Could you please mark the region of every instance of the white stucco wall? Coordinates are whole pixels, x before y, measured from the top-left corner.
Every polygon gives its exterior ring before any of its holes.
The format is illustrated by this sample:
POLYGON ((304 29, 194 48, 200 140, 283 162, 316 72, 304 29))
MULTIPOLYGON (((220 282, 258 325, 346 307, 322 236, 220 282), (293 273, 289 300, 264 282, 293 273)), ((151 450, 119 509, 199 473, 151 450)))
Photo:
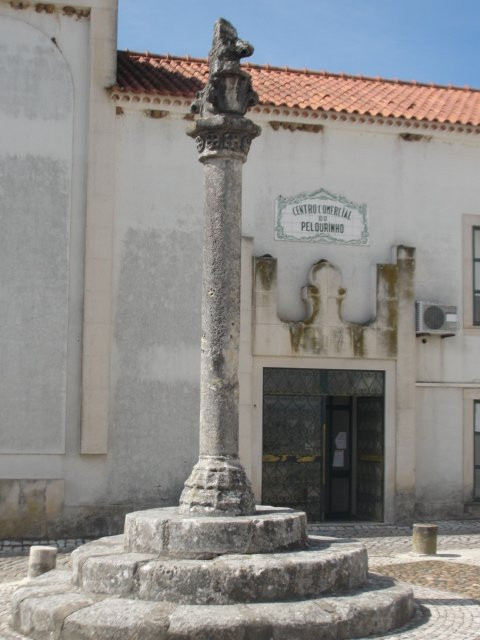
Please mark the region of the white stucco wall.
MULTIPOLYGON (((94 119, 89 106, 91 76, 92 10, 98 23, 103 23, 103 56, 109 55, 106 45, 109 24, 115 32, 116 0, 97 0, 88 3, 80 0, 77 13, 72 14, 60 5, 51 13, 29 4, 26 8, 15 9, 6 1, 0 1, 1 63, 0 131, 2 140, 0 159, 2 238, 0 295, 2 299, 0 345, 2 364, 0 387, 0 505, 9 508, 0 519, 2 526, 18 519, 20 536, 23 530, 41 535, 45 527, 37 522, 44 517, 54 519, 66 507, 76 509, 82 522, 82 507, 98 501, 105 494, 105 459, 79 455, 81 419, 85 251, 87 196, 87 160, 90 146, 89 123, 94 119)), ((114 109, 102 85, 102 95, 113 117, 114 109)))
POLYGON ((1 383, 2 427, 0 434, 0 450, 4 453, 63 453, 65 446, 65 419, 67 355, 69 242, 70 238, 73 113, 73 88, 69 67, 55 44, 39 30, 15 18, 5 17, 0 21, 0 81, 2 88, 0 107, 3 134, 0 165, 1 221, 0 270, 2 274, 1 297, 1 327, 0 358, 3 364, 1 383))
POLYGON ((21 467, 23 476, 52 477, 63 475, 63 457, 53 455, 43 458, 40 454, 60 454, 69 448, 78 431, 83 282, 84 180, 86 110, 79 101, 74 107, 74 92, 86 95, 88 72, 78 55, 88 43, 88 22, 61 16, 53 17, 33 11, 15 11, 6 3, 0 3, 0 28, 2 32, 2 103, 0 111, 0 126, 2 133, 2 259, 2 314, 9 314, 2 323, 2 420, 0 442, 0 466, 3 477, 15 476, 21 467), (51 460, 58 461, 58 469, 52 469, 51 460), (16 452, 30 456, 1 455, 16 452))
MULTIPOLYGON (((90 17, 75 18, 57 10, 52 14, 28 9, 15 11, 7 1, 0 1, 1 79, 5 90, 0 98, 0 179, 3 234, 0 259, 2 304, 0 345, 4 372, 0 384, 0 480, 39 480, 31 491, 45 491, 45 504, 52 502, 77 524, 87 520, 93 534, 106 527, 109 517, 119 526, 122 511, 142 506, 174 503, 198 453, 200 302, 203 194, 202 173, 194 143, 186 134, 185 106, 160 104, 155 118, 147 110, 157 105, 122 100, 116 105, 105 90, 114 80, 115 0, 98 0, 90 17)), ((427 138, 409 142, 398 137, 403 128, 325 120, 322 132, 272 130, 266 114, 250 114, 264 131, 254 142, 244 172, 243 235, 250 238, 245 255, 271 254, 278 259, 279 317, 297 321, 305 315, 300 293, 312 263, 326 258, 340 269, 348 293, 343 306, 345 321, 366 322, 374 313, 375 264, 392 262, 392 246, 403 244, 416 247, 416 298, 457 305, 461 327, 456 337, 416 339, 416 381, 416 416, 405 442, 395 430, 396 377, 395 360, 385 360, 389 387, 387 493, 394 496, 399 477, 394 450, 416 448, 404 475, 415 477, 414 499, 419 514, 457 515, 472 486, 466 465, 470 434, 465 424, 465 385, 473 395, 479 382, 480 332, 462 330, 464 267, 462 256, 462 214, 480 214, 480 188, 476 174, 480 158, 480 142, 475 135, 426 131, 427 138), (274 198, 323 189, 368 206, 370 245, 357 247, 274 240, 274 198)), ((252 470, 260 440, 251 425, 260 423, 255 375, 262 364, 248 353, 253 302, 242 300, 242 449, 252 470)), ((8 485, 8 496, 16 496, 19 488, 8 485)), ((249 296, 251 283, 243 283, 244 296, 249 296)))
MULTIPOLYGON (((279 315, 286 319, 299 319, 304 312, 299 293, 311 264, 323 257, 339 267, 348 293, 343 306, 345 320, 361 322, 372 317, 373 310, 374 264, 391 261, 391 248, 400 243, 417 248, 416 298, 457 305, 461 315, 463 294, 462 239, 462 213, 480 211, 480 188, 476 179, 476 168, 480 155, 480 145, 472 135, 434 134, 430 141, 406 142, 398 136, 398 129, 327 123, 323 133, 274 131, 258 117, 263 129, 262 136, 254 141, 244 172, 244 235, 253 238, 255 255, 268 253, 279 259, 279 315), (321 187, 367 205, 369 211, 370 245, 357 247, 273 240, 274 199, 278 196, 316 190, 321 187)), ((170 117, 151 121, 151 128, 139 124, 145 117, 138 110, 122 117, 119 156, 131 156, 128 173, 117 180, 118 200, 123 209, 132 189, 132 181, 136 176, 141 187, 134 191, 136 216, 145 207, 162 227, 189 207, 198 217, 202 207, 201 166, 196 162, 194 146, 184 134, 189 123, 170 117), (163 183, 161 199, 155 199, 163 183), (122 133, 130 130, 129 139, 122 133)), ((453 380, 469 382, 477 378, 476 338, 462 335, 461 329, 456 337, 445 340, 431 339, 418 349, 418 380, 453 380)))
POLYGON ((463 393, 461 388, 430 388, 422 387, 417 389, 417 419, 416 442, 417 451, 416 490, 417 512, 425 518, 434 517, 440 511, 445 517, 461 518, 463 514, 464 481, 463 474, 463 393))
MULTIPOLYGON (((475 172, 480 156, 480 145, 472 135, 437 133, 419 142, 400 139, 398 128, 327 122, 322 133, 273 131, 265 116, 255 115, 255 120, 263 127, 262 136, 254 141, 244 172, 244 235, 252 238, 254 256, 268 253, 279 259, 279 314, 283 319, 298 320, 305 314, 299 293, 312 263, 324 257, 339 267, 348 292, 344 307, 344 319, 360 323, 372 317, 375 281, 375 263, 392 261, 392 246, 403 243, 417 248, 416 298, 457 305, 460 315, 463 302, 462 213, 480 211, 480 190, 475 172), (354 247, 274 240, 274 199, 279 195, 290 196, 322 188, 369 206, 370 245, 354 247)), ((139 423, 144 425, 141 432, 157 439, 158 451, 163 450, 164 425, 175 425, 175 438, 167 440, 172 451, 189 443, 188 455, 175 453, 171 462, 164 463, 165 477, 180 483, 196 453, 196 419, 199 319, 200 242, 202 199, 202 168, 197 161, 195 147, 185 134, 188 124, 179 112, 157 120, 146 117, 140 105, 122 105, 125 113, 117 118, 117 145, 116 308, 115 403, 124 388, 140 390, 130 396, 131 408, 138 407, 139 423), (144 282, 146 265, 151 265, 147 280, 157 284, 162 307, 141 301, 148 295, 143 285, 134 293, 133 277, 128 284, 126 272, 144 282), (183 390, 172 396, 172 371, 181 372, 180 377, 196 397, 186 408, 183 390), (161 319, 162 310, 173 311, 178 304, 175 329, 161 319), (158 403, 159 390, 168 391, 168 402, 158 403), (140 307, 148 309, 141 320, 137 312, 140 307), (189 316, 190 330, 185 331, 184 316, 189 316), (132 329, 143 321, 142 334, 132 329), (152 389, 151 395, 139 391, 149 385, 152 389), (179 265, 188 254, 188 264, 179 265), (156 308, 158 323, 151 310, 156 308), (161 426, 156 429, 154 415, 161 426)), ((416 462, 418 507, 425 512, 428 502, 446 513, 462 494, 463 462, 463 415, 460 390, 455 394, 421 390, 418 395, 416 462), (443 491, 438 491, 438 469, 453 451, 457 451, 443 491), (443 397, 445 411, 430 412, 438 396, 443 397), (430 439, 436 440, 435 456, 427 445, 430 439)), ((462 335, 461 328, 456 338, 429 338, 426 344, 417 339, 417 381, 476 382, 480 339, 462 335)), ((124 475, 125 486, 155 484, 158 470, 134 471, 135 463, 130 455, 131 481, 124 475)), ((127 434, 120 421, 114 418, 114 428, 127 434)), ((165 495, 174 495, 173 486, 165 495)))
POLYGON ((191 140, 184 135, 185 120, 171 120, 165 137, 157 135, 163 129, 159 121, 139 113, 116 118, 117 137, 114 297, 114 341, 112 399, 108 465, 108 494, 116 500, 139 499, 160 504, 170 504, 175 501, 198 453, 200 306, 202 227, 202 176, 193 153, 191 140))
POLYGON ((461 305, 462 278, 461 251, 461 213, 478 210, 480 193, 475 178, 475 168, 480 148, 472 136, 432 136, 431 141, 407 142, 398 137, 399 130, 386 127, 368 127, 327 123, 323 133, 276 131, 264 124, 262 136, 254 142, 249 160, 245 168, 245 186, 249 179, 255 187, 245 189, 245 233, 255 238, 256 253, 271 253, 279 258, 280 315, 289 318, 302 316, 302 308, 297 293, 305 280, 306 268, 320 257, 330 260, 341 269, 348 295, 344 305, 346 319, 358 322, 369 318, 372 307, 368 290, 371 285, 371 264, 390 261, 391 247, 397 243, 417 247, 417 297, 461 305), (273 240, 273 202, 277 195, 293 195, 305 191, 314 191, 320 187, 346 196, 351 200, 367 204, 369 212, 370 246, 349 247, 277 241, 273 240), (457 256, 457 260, 447 260, 446 256, 457 256))

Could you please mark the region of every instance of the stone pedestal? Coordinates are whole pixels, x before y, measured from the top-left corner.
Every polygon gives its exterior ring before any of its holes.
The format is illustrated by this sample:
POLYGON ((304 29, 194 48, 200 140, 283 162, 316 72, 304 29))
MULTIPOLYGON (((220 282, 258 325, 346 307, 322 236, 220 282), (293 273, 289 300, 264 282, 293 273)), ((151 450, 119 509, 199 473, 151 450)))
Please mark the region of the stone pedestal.
POLYGON ((411 588, 368 573, 368 558, 364 545, 315 536, 307 538, 305 513, 258 506, 254 515, 235 517, 183 516, 177 508, 155 509, 129 514, 126 519, 125 534, 90 542, 72 553, 72 573, 55 570, 27 582, 14 593, 12 604, 12 624, 16 631, 33 639, 54 638, 58 640, 212 640, 262 640, 266 638, 291 638, 297 640, 338 640, 384 633, 407 622, 413 614, 414 604, 411 588))
POLYGON ((258 507, 254 516, 230 516, 198 517, 182 514, 178 508, 154 509, 131 513, 126 516, 124 541, 125 551, 157 554, 179 558, 210 559, 221 555, 234 553, 239 554, 274 553, 279 551, 305 548, 307 544, 306 517, 303 512, 271 507, 258 507))

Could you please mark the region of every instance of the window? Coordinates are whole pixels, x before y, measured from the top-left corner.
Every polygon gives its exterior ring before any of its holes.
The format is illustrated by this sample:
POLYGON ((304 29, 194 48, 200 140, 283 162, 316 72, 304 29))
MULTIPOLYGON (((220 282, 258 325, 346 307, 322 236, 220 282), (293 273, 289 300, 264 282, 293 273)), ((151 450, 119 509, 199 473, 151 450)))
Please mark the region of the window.
POLYGON ((475 400, 473 409, 474 431, 474 500, 480 500, 480 400, 475 400))
POLYGON ((472 248, 473 266, 473 325, 478 326, 480 325, 480 227, 476 226, 472 228, 472 234, 473 244, 472 248))
POLYGON ((463 327, 465 335, 471 335, 480 336, 480 214, 463 214, 463 286, 463 327))

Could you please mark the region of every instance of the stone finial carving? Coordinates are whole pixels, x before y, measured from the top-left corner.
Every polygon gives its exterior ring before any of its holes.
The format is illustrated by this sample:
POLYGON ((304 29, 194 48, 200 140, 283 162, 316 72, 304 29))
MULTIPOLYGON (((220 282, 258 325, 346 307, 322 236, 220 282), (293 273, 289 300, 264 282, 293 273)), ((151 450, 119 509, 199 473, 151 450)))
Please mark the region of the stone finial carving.
POLYGON ((227 21, 221 18, 215 23, 212 48, 209 54, 209 77, 207 85, 197 95, 191 107, 191 112, 206 116, 216 114, 229 114, 243 116, 248 108, 258 103, 258 97, 252 88, 250 75, 240 68, 240 59, 252 55, 254 49, 252 45, 238 37, 236 29, 227 21))
POLYGON ((209 54, 209 72, 212 75, 225 70, 237 72, 240 68, 239 62, 241 58, 252 56, 254 49, 250 43, 239 38, 236 30, 231 23, 222 18, 215 23, 211 50, 209 54))
POLYGON ((238 159, 245 163, 252 139, 260 134, 260 128, 244 116, 247 109, 259 100, 253 89, 250 75, 240 68, 240 58, 253 54, 253 48, 249 43, 239 39, 235 29, 227 20, 220 19, 215 23, 212 48, 209 55, 209 76, 208 83, 193 102, 191 110, 201 116, 186 133, 195 139, 200 161, 204 162, 211 158, 226 157, 238 159))

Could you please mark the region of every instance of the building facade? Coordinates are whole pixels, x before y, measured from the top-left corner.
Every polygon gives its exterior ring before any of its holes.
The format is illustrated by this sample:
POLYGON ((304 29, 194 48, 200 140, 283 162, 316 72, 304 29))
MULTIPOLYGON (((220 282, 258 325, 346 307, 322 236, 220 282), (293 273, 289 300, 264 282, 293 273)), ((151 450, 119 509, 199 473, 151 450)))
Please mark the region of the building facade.
MULTIPOLYGON (((475 174, 480 158, 480 91, 247 65, 261 101, 248 115, 263 129, 244 166, 240 396, 240 453, 259 502, 301 507, 313 522, 339 518, 409 523, 412 519, 477 517, 475 498, 480 496, 480 323, 480 186, 475 174)), ((0 538, 112 533, 120 529, 125 511, 175 503, 198 452, 200 309, 203 185, 194 144, 186 134, 191 123, 190 102, 207 78, 206 60, 116 52, 116 0, 98 0, 67 5, 0 1, 2 41, 0 123, 2 138, 0 178, 2 230, 2 311, 0 397, 0 538)))

